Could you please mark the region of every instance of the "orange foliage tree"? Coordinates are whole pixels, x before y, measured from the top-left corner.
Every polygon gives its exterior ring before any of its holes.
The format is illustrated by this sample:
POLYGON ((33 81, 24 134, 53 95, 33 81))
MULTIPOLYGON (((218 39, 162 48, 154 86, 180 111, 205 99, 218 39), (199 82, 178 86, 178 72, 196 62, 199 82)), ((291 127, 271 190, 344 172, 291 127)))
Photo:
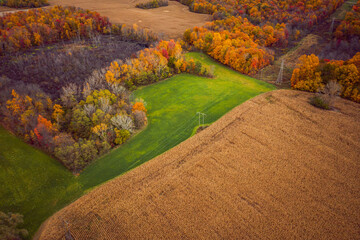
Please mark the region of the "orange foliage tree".
POLYGON ((87 37, 94 31, 102 33, 107 32, 111 25, 108 18, 100 16, 97 12, 88 11, 73 7, 66 7, 56 6, 48 9, 38 9, 16 12, 0 17, 0 41, 3 51, 16 51, 28 48, 32 46, 37 46, 42 44, 55 42, 61 40, 68 40, 78 36, 83 36, 87 37))
POLYGON ((171 76, 174 74, 182 72, 188 72, 205 76, 210 76, 210 71, 199 63, 197 69, 188 67, 190 62, 185 60, 183 54, 181 45, 173 40, 168 41, 160 41, 156 47, 144 49, 138 53, 136 58, 129 59, 125 62, 121 61, 116 61, 112 62, 105 75, 106 81, 111 84, 122 84, 129 88, 130 88, 134 85, 138 86, 153 83, 171 76))
POLYGON ((339 39, 345 39, 349 40, 351 37, 356 36, 360 36, 360 0, 358 0, 356 4, 353 7, 351 11, 347 12, 347 13, 344 19, 336 29, 334 32, 335 37, 339 39))
POLYGON ((300 57, 300 63, 298 68, 294 69, 291 80, 292 88, 300 90, 315 92, 319 90, 323 85, 330 81, 334 80, 342 86, 341 96, 356 102, 360 102, 360 51, 352 59, 345 61, 319 61, 318 57, 312 54, 311 56, 304 55, 300 57))
POLYGON ((135 41, 146 44, 150 43, 157 40, 157 36, 145 29, 140 29, 134 24, 133 26, 119 25, 115 25, 110 23, 107 17, 102 16, 96 12, 73 7, 54 6, 54 7, 43 9, 42 8, 12 13, 0 17, 0 54, 8 52, 13 52, 39 45, 57 42, 61 40, 68 40, 80 37, 87 37, 91 36, 96 32, 102 34, 112 34, 116 35, 121 39, 129 41, 135 41))
POLYGON ((142 111, 146 113, 147 111, 145 107, 143 102, 138 102, 134 103, 134 104, 132 108, 132 112, 138 111, 142 111))
POLYGON ((264 48, 282 42, 286 42, 286 32, 285 25, 278 24, 274 29, 271 25, 266 24, 262 27, 256 26, 249 22, 246 18, 238 17, 231 17, 224 20, 219 20, 208 23, 203 28, 196 27, 192 30, 187 30, 184 34, 184 41, 198 49, 202 50, 220 62, 225 64, 242 73, 251 75, 256 73, 260 69, 273 61, 273 53, 264 48))
POLYGON ((177 0, 180 2, 189 6, 190 10, 195 12, 212 14, 215 19, 228 17, 229 15, 236 16, 241 15, 249 19, 254 23, 270 21, 274 23, 285 23, 292 27, 297 27, 301 28, 306 27, 310 27, 323 20, 336 10, 345 0, 325 0, 321 1, 307 0, 300 1, 296 0, 177 0))

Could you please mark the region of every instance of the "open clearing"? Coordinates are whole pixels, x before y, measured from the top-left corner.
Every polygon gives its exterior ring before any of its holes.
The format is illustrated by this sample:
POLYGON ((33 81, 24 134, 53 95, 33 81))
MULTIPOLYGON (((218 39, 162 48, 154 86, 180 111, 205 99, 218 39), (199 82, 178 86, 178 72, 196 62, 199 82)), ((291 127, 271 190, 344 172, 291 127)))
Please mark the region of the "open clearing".
POLYGON ((206 14, 201 14, 190 12, 187 6, 181 4, 175 1, 169 1, 169 6, 152 9, 140 9, 135 7, 136 4, 147 0, 104 0, 100 1, 96 0, 51 0, 49 4, 53 5, 74 6, 99 12, 101 15, 109 17, 110 21, 113 23, 124 23, 130 25, 135 23, 140 27, 147 29, 149 29, 155 33, 164 34, 163 39, 183 37, 181 36, 186 29, 204 25, 204 23, 211 20, 211 16, 206 14))
POLYGON ((90 189, 123 173, 168 150, 189 137, 198 122, 196 112, 200 111, 207 114, 204 122, 211 123, 241 103, 257 95, 275 89, 272 85, 240 74, 212 60, 203 54, 192 53, 188 55, 208 65, 214 65, 215 78, 210 79, 187 74, 180 74, 162 82, 141 88, 135 92, 135 96, 143 98, 147 102, 149 126, 145 130, 134 137, 128 142, 96 161, 86 169, 79 177, 75 178, 53 159, 27 145, 4 131, 0 132, 1 146, 4 150, 0 152, 4 155, 18 152, 23 154, 11 156, 13 158, 3 157, 2 164, 8 164, 7 171, 0 171, 0 178, 12 183, 6 188, 2 188, 0 192, 0 210, 19 212, 25 215, 25 226, 32 235, 43 221, 53 213, 77 198, 90 189), (27 186, 23 182, 31 178, 31 185, 27 186), (9 137, 17 142, 10 142, 9 137))
POLYGON ((61 239, 66 230, 62 220, 66 219, 71 233, 76 239, 340 239, 355 239, 359 238, 360 210, 360 105, 340 98, 335 105, 337 111, 325 111, 314 107, 308 103, 309 93, 286 90, 278 90, 254 98, 241 105, 203 131, 176 147, 141 166, 101 186, 55 214, 44 225, 39 239, 61 239))

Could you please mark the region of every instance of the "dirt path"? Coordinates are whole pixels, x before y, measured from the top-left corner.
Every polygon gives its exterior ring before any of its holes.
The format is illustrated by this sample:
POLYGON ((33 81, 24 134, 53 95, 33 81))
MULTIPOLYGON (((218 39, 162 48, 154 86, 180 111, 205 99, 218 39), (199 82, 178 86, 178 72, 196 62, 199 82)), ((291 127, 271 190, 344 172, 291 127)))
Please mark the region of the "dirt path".
POLYGON ((68 222, 71 234, 77 239, 256 239, 358 239, 360 235, 360 118, 360 105, 341 99, 336 104, 337 111, 326 111, 315 108, 308 103, 308 99, 311 94, 287 90, 279 90, 258 96, 239 106, 203 131, 164 154, 117 178, 97 188, 60 211, 51 217, 37 236, 41 239, 57 239, 65 233, 64 220, 68 222))

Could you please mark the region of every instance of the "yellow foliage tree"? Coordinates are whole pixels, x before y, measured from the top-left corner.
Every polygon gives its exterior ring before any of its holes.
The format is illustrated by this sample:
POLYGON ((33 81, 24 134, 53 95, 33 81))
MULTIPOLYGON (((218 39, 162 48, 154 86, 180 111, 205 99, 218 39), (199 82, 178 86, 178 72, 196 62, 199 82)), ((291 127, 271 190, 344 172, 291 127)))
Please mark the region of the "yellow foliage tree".
POLYGON ((321 76, 321 72, 316 72, 316 68, 318 67, 319 63, 319 59, 316 55, 312 54, 310 55, 304 55, 299 58, 300 63, 298 64, 298 68, 294 69, 293 74, 291 80, 291 85, 293 89, 303 90, 306 91, 315 92, 323 85, 322 83, 321 76))

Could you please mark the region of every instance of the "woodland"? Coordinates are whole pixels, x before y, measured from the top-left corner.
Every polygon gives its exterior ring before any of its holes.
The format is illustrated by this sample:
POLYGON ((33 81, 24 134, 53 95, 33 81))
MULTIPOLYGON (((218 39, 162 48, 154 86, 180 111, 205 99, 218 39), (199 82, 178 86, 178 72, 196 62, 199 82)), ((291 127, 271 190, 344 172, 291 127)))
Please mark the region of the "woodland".
MULTIPOLYGON (((301 37, 310 32, 315 26, 323 21, 333 13, 343 2, 342 0, 322 1, 222 1, 215 0, 211 1, 197 0, 191 1, 181 0, 180 2, 189 6, 190 10, 195 12, 212 14, 214 20, 202 27, 197 27, 187 30, 184 34, 185 45, 190 49, 203 51, 220 62, 244 74, 253 75, 265 66, 272 64, 279 50, 296 44, 301 37)), ((360 102, 359 52, 360 48, 360 1, 358 1, 346 15, 345 17, 332 32, 332 39, 324 49, 320 57, 312 55, 308 56, 301 56, 299 60, 300 64, 294 71, 291 80, 291 85, 293 89, 315 92, 321 91, 329 81, 334 81, 341 85, 341 96, 356 102, 360 102), (334 55, 334 59, 328 58, 334 55)))

